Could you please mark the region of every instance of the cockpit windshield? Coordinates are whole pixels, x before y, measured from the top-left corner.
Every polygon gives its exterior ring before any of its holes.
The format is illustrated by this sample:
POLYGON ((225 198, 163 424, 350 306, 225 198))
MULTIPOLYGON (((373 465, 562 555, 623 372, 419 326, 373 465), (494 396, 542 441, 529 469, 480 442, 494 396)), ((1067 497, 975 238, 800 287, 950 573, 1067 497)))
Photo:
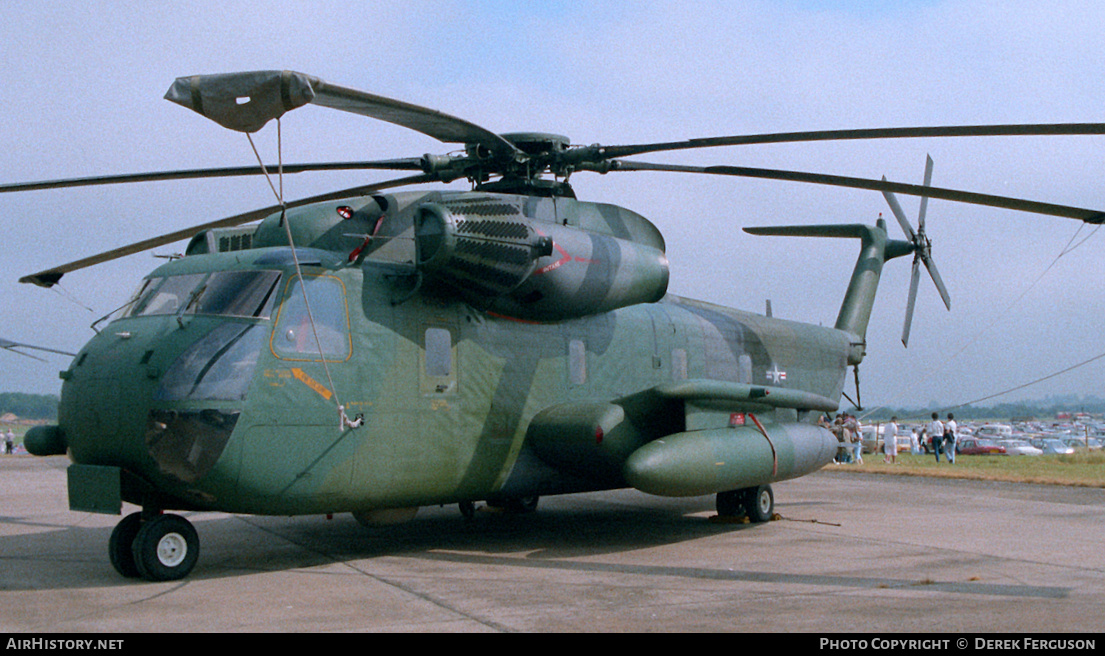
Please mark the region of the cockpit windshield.
POLYGON ((202 287, 196 291, 186 313, 244 317, 268 318, 275 295, 274 291, 280 274, 274 271, 254 271, 217 272, 212 274, 202 287))
POLYGON ((252 318, 266 318, 270 316, 280 275, 278 271, 256 270, 188 274, 148 279, 120 316, 144 316, 182 314, 213 315, 252 318))

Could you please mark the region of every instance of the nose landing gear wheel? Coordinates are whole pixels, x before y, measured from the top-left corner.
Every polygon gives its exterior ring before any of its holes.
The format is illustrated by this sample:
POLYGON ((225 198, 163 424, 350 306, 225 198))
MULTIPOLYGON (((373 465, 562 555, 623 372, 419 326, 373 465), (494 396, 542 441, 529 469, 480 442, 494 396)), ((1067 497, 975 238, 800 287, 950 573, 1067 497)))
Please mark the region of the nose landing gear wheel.
POLYGON ((167 581, 181 579, 189 573, 197 562, 199 551, 198 535, 192 525, 185 518, 175 515, 161 515, 142 524, 133 543, 134 561, 142 577, 152 581, 167 581))

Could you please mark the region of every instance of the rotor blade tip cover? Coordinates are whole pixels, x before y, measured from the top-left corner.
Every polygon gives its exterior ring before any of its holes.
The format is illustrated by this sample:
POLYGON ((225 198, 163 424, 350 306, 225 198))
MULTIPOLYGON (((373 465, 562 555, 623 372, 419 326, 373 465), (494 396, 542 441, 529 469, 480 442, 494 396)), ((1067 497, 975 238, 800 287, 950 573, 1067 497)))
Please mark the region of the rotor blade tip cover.
POLYGON ((256 71, 238 73, 182 77, 175 80, 165 95, 166 99, 192 110, 231 130, 249 133, 256 132, 271 120, 279 118, 286 112, 312 102, 315 96, 311 78, 303 74, 287 71, 256 71))

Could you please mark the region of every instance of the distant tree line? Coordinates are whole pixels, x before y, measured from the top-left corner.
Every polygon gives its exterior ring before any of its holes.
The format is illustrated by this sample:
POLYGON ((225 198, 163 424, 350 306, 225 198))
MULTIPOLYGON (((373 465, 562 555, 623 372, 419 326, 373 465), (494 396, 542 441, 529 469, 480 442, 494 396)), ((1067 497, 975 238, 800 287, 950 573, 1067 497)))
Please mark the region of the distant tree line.
POLYGON ((949 412, 953 413, 957 420, 997 420, 1008 421, 1020 419, 1034 418, 1042 421, 1055 419, 1056 415, 1063 413, 1073 415, 1080 412, 1095 415, 1105 415, 1105 399, 1094 397, 1082 397, 1068 395, 1051 397, 1041 400, 1005 403, 982 406, 965 405, 956 407, 948 407, 935 403, 922 407, 884 407, 861 413, 867 422, 886 421, 892 416, 897 416, 900 421, 923 421, 929 418, 932 412, 939 412, 942 419, 949 412))
POLYGON ((0 416, 10 413, 15 415, 22 419, 32 419, 55 420, 57 416, 59 398, 55 395, 47 395, 5 392, 0 392, 0 416))

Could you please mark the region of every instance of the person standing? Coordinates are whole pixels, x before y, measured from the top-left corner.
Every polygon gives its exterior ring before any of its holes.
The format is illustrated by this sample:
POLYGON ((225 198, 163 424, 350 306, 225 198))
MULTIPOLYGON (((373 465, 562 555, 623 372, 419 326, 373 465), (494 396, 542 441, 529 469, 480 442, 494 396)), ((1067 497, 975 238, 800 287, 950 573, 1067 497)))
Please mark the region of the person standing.
POLYGON ((897 417, 893 416, 890 421, 884 427, 884 451, 885 457, 884 462, 888 464, 892 464, 896 463, 897 449, 897 434, 898 428, 897 421, 897 417))
POLYGON ((6 432, 5 437, 5 441, 4 446, 6 454, 12 454, 14 450, 14 435, 12 431, 9 426, 6 432))
POLYGON ((926 429, 931 440, 937 464, 939 462, 941 452, 943 447, 944 427, 942 423, 938 418, 938 413, 933 411, 931 420, 926 429))
POLYGON ((862 455, 863 442, 862 429, 858 418, 853 415, 849 414, 846 420, 846 426, 851 431, 853 441, 853 464, 863 464, 862 455))
POLYGON ((948 462, 954 464, 955 460, 957 436, 956 437, 957 424, 952 413, 948 413, 947 420, 944 425, 944 445, 945 455, 948 462))
POLYGON ((848 435, 844 423, 845 419, 843 413, 837 415, 834 421, 832 430, 838 441, 838 449, 836 462, 839 464, 844 464, 848 462, 850 451, 850 445, 848 439, 848 435))

